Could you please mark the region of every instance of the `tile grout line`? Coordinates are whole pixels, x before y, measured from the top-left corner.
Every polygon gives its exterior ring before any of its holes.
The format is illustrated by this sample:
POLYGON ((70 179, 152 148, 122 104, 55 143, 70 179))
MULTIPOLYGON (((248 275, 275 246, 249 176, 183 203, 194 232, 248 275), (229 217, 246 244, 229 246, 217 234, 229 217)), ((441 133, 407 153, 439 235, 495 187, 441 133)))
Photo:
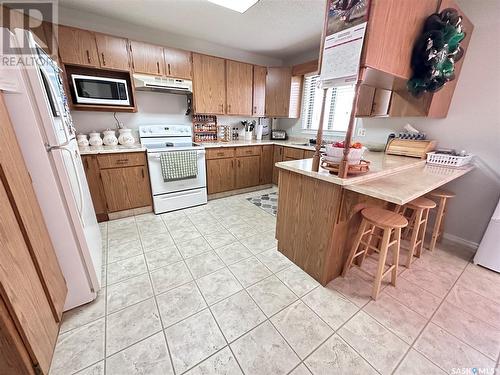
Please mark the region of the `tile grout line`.
MULTIPOLYGON (((433 361, 426 355, 418 350, 414 347, 417 342, 420 338, 426 329, 431 323, 435 324, 432 320, 443 304, 453 288, 454 288, 460 278, 461 278, 467 267, 466 265, 463 270, 442 299, 422 329, 409 347, 406 352, 393 370, 393 374, 399 368, 404 360, 412 349, 419 353, 432 363, 442 370, 446 372, 449 370, 444 369, 433 361)), ((470 347, 475 350, 476 349, 457 338, 457 337, 441 327, 439 327, 449 334, 454 337, 460 342, 470 347)))
MULTIPOLYGON (((158 303, 155 292, 151 275, 148 264, 146 258, 142 241, 142 237, 140 236, 141 247, 143 252, 144 259, 150 284, 153 292, 153 298, 158 315, 160 323, 161 329, 167 350, 167 351, 172 369, 174 375, 176 375, 176 370, 174 366, 171 353, 166 335, 158 303)), ((168 232, 168 229, 162 219, 163 224, 168 232)), ((137 220, 136 223, 137 229, 139 229, 137 225, 137 220)), ((158 332, 154 333, 157 334, 158 332)))

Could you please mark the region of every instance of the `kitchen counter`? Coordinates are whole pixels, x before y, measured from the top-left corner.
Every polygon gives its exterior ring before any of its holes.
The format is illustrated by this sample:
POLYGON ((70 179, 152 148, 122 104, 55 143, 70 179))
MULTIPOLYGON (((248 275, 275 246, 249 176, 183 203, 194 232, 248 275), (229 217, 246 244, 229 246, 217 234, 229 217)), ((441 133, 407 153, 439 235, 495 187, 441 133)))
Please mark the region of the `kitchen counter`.
POLYGON ((80 153, 82 155, 100 154, 115 153, 139 152, 145 152, 146 148, 139 143, 136 143, 132 145, 127 145, 105 146, 106 145, 98 146, 93 146, 79 147, 80 153))
POLYGON ((312 159, 290 161, 276 163, 279 170, 279 186, 276 237, 278 241, 278 250, 304 271, 323 285, 327 284, 341 273, 361 221, 361 210, 366 207, 379 207, 394 211, 395 205, 403 205, 471 171, 474 167, 455 168, 427 165, 425 160, 399 156, 386 155, 382 153, 366 152, 364 157, 371 161, 369 173, 341 179, 323 169, 317 172, 312 172, 312 159))
POLYGON ((312 151, 316 148, 314 145, 304 145, 305 141, 295 140, 258 140, 252 139, 251 141, 239 140, 234 140, 226 142, 213 142, 201 143, 205 148, 228 147, 258 146, 261 145, 277 145, 307 150, 312 151))
POLYGON ((287 170, 335 184, 346 186, 378 178, 405 170, 413 167, 425 165, 425 160, 407 157, 390 155, 380 152, 372 152, 366 151, 363 158, 370 161, 370 170, 366 174, 349 176, 345 179, 341 178, 334 174, 330 174, 329 171, 320 167, 318 172, 312 171, 312 159, 308 159, 279 162, 275 165, 279 168, 287 170))

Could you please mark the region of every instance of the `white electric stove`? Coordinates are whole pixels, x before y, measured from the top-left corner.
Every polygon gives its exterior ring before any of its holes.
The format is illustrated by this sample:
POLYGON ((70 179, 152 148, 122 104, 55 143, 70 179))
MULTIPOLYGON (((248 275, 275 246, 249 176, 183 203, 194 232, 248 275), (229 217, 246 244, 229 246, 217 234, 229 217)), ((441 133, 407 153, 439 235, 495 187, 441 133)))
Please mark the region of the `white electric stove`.
POLYGON ((153 197, 154 214, 159 214, 172 211, 204 204, 208 203, 207 202, 205 152, 204 146, 192 142, 192 129, 191 125, 150 125, 139 127, 140 142, 147 150, 148 163, 150 179, 153 197), (194 150, 197 154, 197 161, 198 173, 196 177, 187 179, 172 181, 164 181, 161 170, 160 159, 160 155, 165 152, 178 152, 187 150, 194 150))

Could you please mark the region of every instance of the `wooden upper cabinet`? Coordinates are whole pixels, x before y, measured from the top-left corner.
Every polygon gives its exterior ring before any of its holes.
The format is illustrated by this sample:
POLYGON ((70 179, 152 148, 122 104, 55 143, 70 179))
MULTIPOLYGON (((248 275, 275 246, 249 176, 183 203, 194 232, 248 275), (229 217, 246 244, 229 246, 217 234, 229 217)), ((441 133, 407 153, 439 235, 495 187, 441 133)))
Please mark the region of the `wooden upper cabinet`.
POLYGON ((225 78, 225 60, 221 58, 193 53, 193 89, 194 109, 195 113, 221 114, 225 114, 226 89, 225 78))
POLYGON ((164 47, 165 69, 165 75, 171 77, 185 79, 192 79, 192 53, 188 51, 164 47))
POLYGON ((101 67, 105 68, 121 70, 130 70, 129 52, 127 39, 121 38, 99 33, 95 33, 95 37, 97 46, 98 55, 101 67))
POLYGON ((230 60, 226 60, 227 105, 226 112, 229 115, 245 115, 252 116, 253 73, 253 66, 249 64, 234 61, 230 60))
POLYGON ((413 46, 422 31, 426 18, 437 11, 439 0, 402 1, 398 0, 372 0, 370 4, 370 15, 366 33, 366 37, 362 59, 362 65, 405 79, 409 79, 411 75, 411 67, 410 63, 413 46))
POLYGON ((289 110, 292 72, 292 67, 268 67, 267 70, 266 83, 265 112, 266 116, 273 117, 288 117, 289 110))
POLYGON ((266 78, 267 68, 262 66, 253 66, 253 100, 252 115, 254 116, 261 117, 265 116, 266 78))
POLYGON ((165 75, 165 71, 163 51, 163 47, 138 41, 130 41, 130 46, 133 64, 133 70, 137 73, 157 75, 165 75))
POLYGON ((63 63, 95 67, 100 67, 95 36, 93 32, 76 28, 60 25, 58 28, 59 39, 58 37, 59 54, 63 63))

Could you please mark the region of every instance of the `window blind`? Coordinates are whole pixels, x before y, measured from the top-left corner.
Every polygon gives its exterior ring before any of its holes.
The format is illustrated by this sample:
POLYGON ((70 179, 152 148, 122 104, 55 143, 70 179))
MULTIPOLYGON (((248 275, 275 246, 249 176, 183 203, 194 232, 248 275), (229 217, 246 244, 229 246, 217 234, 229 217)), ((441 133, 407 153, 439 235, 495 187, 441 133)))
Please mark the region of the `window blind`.
MULTIPOLYGON (((354 94, 354 85, 345 86, 328 89, 326 93, 325 115, 324 120, 323 129, 327 131, 336 131, 345 132, 348 126, 354 94)), ((305 76, 304 83, 302 110, 302 129, 307 130, 316 130, 319 124, 322 100, 322 89, 317 88, 320 79, 318 75, 305 76)))

